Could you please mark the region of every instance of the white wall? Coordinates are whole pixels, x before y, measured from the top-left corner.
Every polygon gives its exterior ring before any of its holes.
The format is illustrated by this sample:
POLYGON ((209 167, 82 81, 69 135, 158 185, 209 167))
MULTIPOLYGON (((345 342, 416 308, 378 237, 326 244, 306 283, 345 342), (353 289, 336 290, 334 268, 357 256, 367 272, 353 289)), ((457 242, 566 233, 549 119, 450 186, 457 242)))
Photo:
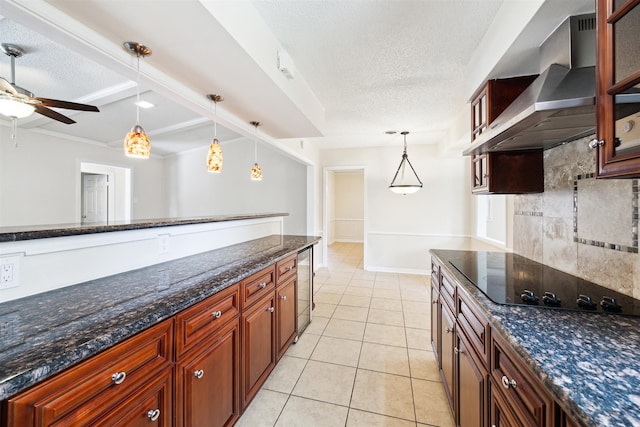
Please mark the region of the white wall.
POLYGON ((426 273, 429 267, 429 249, 434 248, 466 249, 472 247, 468 213, 470 200, 468 184, 468 161, 458 153, 454 155, 441 155, 439 147, 431 145, 409 145, 408 152, 410 159, 425 187, 416 194, 404 196, 392 193, 388 187, 401 159, 402 151, 401 146, 355 149, 321 150, 321 167, 360 165, 366 168, 366 200, 368 223, 366 232, 367 242, 365 268, 369 270, 426 273))
POLYGON ((362 171, 356 172, 342 172, 338 171, 333 173, 334 177, 333 202, 333 216, 328 219, 334 229, 334 240, 340 242, 364 242, 364 203, 363 199, 364 191, 364 174, 362 171))
POLYGON ((221 214, 245 214, 267 212, 290 213, 284 220, 284 234, 307 234, 307 166, 280 153, 262 143, 258 143, 258 161, 263 171, 264 176, 262 181, 251 181, 249 172, 254 162, 254 144, 252 138, 245 138, 222 144, 224 160, 222 173, 214 174, 206 171, 206 155, 208 147, 174 155, 166 159, 166 187, 169 191, 168 208, 170 217, 182 217, 205 216, 221 214))
POLYGON ((164 187, 157 184, 162 182, 164 170, 164 160, 156 158, 145 160, 126 158, 121 149, 106 148, 102 146, 73 141, 20 128, 17 135, 18 149, 10 138, 10 128, 0 126, 0 226, 74 223, 79 216, 80 208, 80 162, 104 164, 132 169, 133 195, 132 215, 134 219, 162 218, 167 216, 164 187))

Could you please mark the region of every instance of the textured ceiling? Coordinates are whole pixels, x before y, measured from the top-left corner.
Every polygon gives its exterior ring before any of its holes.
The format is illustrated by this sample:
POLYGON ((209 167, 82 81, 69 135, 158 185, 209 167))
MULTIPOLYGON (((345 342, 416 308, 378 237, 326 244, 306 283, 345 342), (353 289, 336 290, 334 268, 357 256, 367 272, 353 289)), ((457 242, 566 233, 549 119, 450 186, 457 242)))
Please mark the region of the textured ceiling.
MULTIPOLYGON (((402 137, 384 135, 385 130, 410 130, 409 144, 437 143, 448 137, 451 121, 463 111, 469 92, 470 61, 488 29, 505 28, 493 22, 510 0, 400 0, 280 1, 165 0, 153 2, 142 0, 0 0, 0 13, 9 19, 0 20, 0 41, 23 45, 29 53, 17 61, 17 82, 39 96, 96 104, 102 113, 73 113, 79 124, 66 126, 36 115, 20 121, 20 126, 58 132, 117 146, 134 121, 135 60, 120 47, 124 40, 137 40, 153 48, 153 55, 142 62, 144 96, 154 100, 158 107, 141 113, 141 125, 158 142, 156 155, 191 149, 208 143, 207 126, 211 126, 211 109, 203 94, 220 92, 224 97, 220 132, 230 139, 252 134, 249 120, 263 121, 264 139, 277 145, 279 138, 304 138, 320 148, 398 145, 402 137), (272 38, 292 57, 297 81, 288 81, 278 72, 274 79, 276 51, 255 52, 257 37, 272 38), (287 83, 305 81, 315 99, 325 111, 323 124, 306 114, 287 91, 287 83), (262 22, 252 21, 253 14, 262 22)), ((593 0, 545 0, 537 24, 532 21, 518 43, 518 54, 530 57, 547 34, 576 8, 593 8, 593 0)), ((517 72, 515 56, 505 51, 498 72, 517 72)), ((0 76, 9 76, 8 58, 0 54, 0 76)))
POLYGON ((293 59, 297 68, 309 83, 326 110, 325 137, 332 137, 365 135, 391 129, 400 130, 407 129, 415 133, 445 130, 452 116, 459 113, 466 100, 462 90, 469 59, 491 23, 503 0, 465 1, 254 1, 253 5, 293 59))

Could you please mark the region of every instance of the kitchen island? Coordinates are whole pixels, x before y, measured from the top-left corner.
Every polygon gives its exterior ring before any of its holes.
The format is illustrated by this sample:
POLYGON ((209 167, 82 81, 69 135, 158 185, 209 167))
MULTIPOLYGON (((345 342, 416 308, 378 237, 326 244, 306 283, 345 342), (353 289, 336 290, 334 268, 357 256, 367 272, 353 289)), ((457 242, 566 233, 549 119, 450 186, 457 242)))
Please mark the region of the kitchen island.
MULTIPOLYGON (((506 343, 526 366, 529 374, 539 382, 548 394, 571 419, 583 426, 640 426, 640 318, 613 314, 588 313, 533 307, 495 304, 464 275, 452 265, 462 263, 467 251, 431 250, 434 259, 445 276, 454 280, 457 286, 457 292, 470 300, 488 322, 492 336, 506 343)), ((495 346, 491 351, 489 366, 490 372, 497 367, 495 346)), ((574 425, 557 414, 550 424, 563 425, 574 425)), ((507 378, 495 388, 510 389, 510 382, 507 378)), ((512 389, 518 387, 513 383, 512 389)))
POLYGON ((311 236, 273 235, 111 276, 0 304, 0 317, 2 324, 0 339, 0 402, 24 390, 108 349, 125 340, 228 288, 283 259, 317 243, 320 238, 311 236))

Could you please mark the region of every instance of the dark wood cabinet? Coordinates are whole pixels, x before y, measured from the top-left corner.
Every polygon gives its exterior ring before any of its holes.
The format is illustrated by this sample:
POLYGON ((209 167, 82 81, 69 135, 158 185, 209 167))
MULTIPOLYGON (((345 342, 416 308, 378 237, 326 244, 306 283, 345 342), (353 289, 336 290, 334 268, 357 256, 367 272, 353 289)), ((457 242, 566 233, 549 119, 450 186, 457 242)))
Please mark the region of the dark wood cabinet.
MULTIPOLYGON (((471 162, 472 194, 513 194, 542 192, 544 189, 542 155, 542 150, 531 150, 527 151, 490 152, 472 155, 471 162)), ((532 75, 502 79, 489 80, 480 88, 476 91, 471 100, 471 142, 475 141, 482 133, 491 128, 491 124, 529 85, 538 76, 532 75)))
POLYGON ((528 427, 528 425, 521 420, 514 414, 498 386, 493 381, 489 381, 489 425, 493 427, 528 427))
POLYGON ((112 425, 111 420, 127 425, 138 425, 142 423, 156 422, 160 425, 171 426, 172 414, 172 397, 173 319, 163 322, 60 374, 10 399, 7 403, 7 425, 17 427, 63 425, 112 425))
POLYGON ((296 293, 297 287, 296 275, 293 275, 281 285, 276 288, 276 309, 277 337, 277 359, 279 360, 287 350, 289 346, 295 339, 297 335, 297 316, 296 305, 297 297, 296 293))
POLYGON ((640 177, 640 61, 637 53, 640 49, 640 39, 637 32, 640 27, 640 3, 634 0, 596 0, 597 35, 596 76, 597 115, 597 132, 596 141, 600 142, 597 153, 597 174, 598 178, 619 177, 640 177))
POLYGON ((242 314, 241 320, 243 341, 242 346, 242 404, 243 410, 249 404, 276 364, 276 340, 275 293, 272 292, 242 314))
POLYGON ((527 368, 511 350, 504 340, 496 334, 492 339, 490 374, 496 386, 500 389, 514 414, 527 426, 548 427, 554 425, 553 413, 554 403, 550 396, 543 389, 539 382, 532 377, 527 368))
POLYGON ((478 359, 463 333, 459 330, 456 335, 457 344, 454 350, 456 357, 456 388, 457 404, 456 413, 457 425, 461 427, 481 427, 485 425, 486 411, 486 406, 485 397, 487 394, 487 374, 486 369, 478 359))
POLYGON ((240 357, 239 352, 239 320, 236 316, 209 339, 196 348, 176 366, 176 427, 202 426, 221 427, 233 426, 240 414, 239 399, 240 395, 239 370, 240 357))
POLYGON ((528 151, 491 152, 472 156, 472 194, 511 194, 538 193, 544 191, 543 156, 542 150, 532 150, 528 151))

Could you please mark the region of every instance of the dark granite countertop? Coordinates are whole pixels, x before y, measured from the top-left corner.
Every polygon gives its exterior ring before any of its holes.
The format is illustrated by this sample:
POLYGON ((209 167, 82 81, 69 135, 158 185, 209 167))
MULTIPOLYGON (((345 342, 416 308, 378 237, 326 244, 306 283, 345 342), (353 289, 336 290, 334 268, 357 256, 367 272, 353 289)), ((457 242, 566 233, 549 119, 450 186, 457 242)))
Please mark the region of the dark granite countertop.
POLYGON ((77 363, 90 357, 228 287, 286 256, 317 243, 320 238, 311 236, 274 235, 179 259, 103 278, 0 304, 0 401, 5 399, 77 363))
POLYGON ((266 213, 262 214, 251 214, 223 215, 203 217, 173 218, 166 218, 135 220, 109 223, 100 223, 80 224, 76 223, 66 224, 52 224, 25 226, 0 227, 0 242, 7 242, 38 239, 69 236, 109 232, 133 230, 181 225, 186 225, 219 222, 287 216, 287 213, 266 213))
POLYGON ((502 305, 494 303, 451 265, 450 261, 461 260, 466 251, 432 250, 431 253, 439 259, 443 268, 452 276, 477 303, 487 316, 494 331, 498 331, 507 340, 549 392, 569 415, 584 426, 640 426, 640 318, 610 314, 601 314, 554 310, 552 316, 549 309, 534 307, 502 305))

